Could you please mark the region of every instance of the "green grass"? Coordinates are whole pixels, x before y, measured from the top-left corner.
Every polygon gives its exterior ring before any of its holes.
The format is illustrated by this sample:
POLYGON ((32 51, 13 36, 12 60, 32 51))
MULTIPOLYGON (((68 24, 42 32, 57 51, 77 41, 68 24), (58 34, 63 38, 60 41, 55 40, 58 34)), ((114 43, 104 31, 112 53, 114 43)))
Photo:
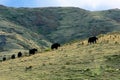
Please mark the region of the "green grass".
POLYGON ((57 7, 39 8, 14 8, 6 7, 1 6, 0 9, 0 33, 4 35, 6 35, 10 34, 11 36, 7 36, 8 42, 16 42, 14 43, 16 44, 10 44, 5 46, 5 50, 7 46, 7 50, 9 47, 10 46, 14 46, 11 48, 21 48, 22 47, 26 49, 30 48, 33 46, 42 46, 43 48, 50 47, 51 43, 58 42, 63 44, 64 43, 78 39, 84 39, 94 35, 104 34, 108 32, 117 31, 119 31, 120 30, 119 17, 118 18, 120 11, 119 9, 115 9, 103 11, 89 11, 82 9, 74 7, 57 7), (17 33, 17 37, 16 39, 16 35, 17 33), (13 39, 11 39, 12 36, 13 39), (22 45, 20 44, 21 42, 22 44, 22 45), (17 42, 18 40, 18 43, 16 43, 17 42))
MULTIPOLYGON (((10 60, 3 62, 0 63, 0 80, 42 80, 119 80, 120 78, 120 58, 119 60, 120 54, 120 45, 119 43, 117 44, 114 43, 114 40, 110 39, 109 40, 109 35, 111 35, 113 38, 116 34, 118 36, 120 35, 116 33, 114 34, 110 34, 104 35, 103 36, 99 38, 99 40, 97 44, 94 44, 88 45, 85 40, 83 45, 82 43, 81 45, 81 41, 77 41, 73 43, 65 45, 61 47, 57 50, 44 52, 45 53, 39 53, 35 55, 27 57, 19 58, 12 60, 10 60), (107 37, 110 42, 106 43, 104 43, 104 39, 106 39, 107 37), (26 67, 30 67, 28 66, 32 66, 32 68, 26 70, 26 67), (103 41, 103 43, 101 43, 101 38, 103 41)), ((120 41, 119 37, 118 39, 117 37, 118 42, 120 41)))
MULTIPOLYGON (((119 15, 120 11, 119 9, 115 9, 103 11, 89 11, 82 9, 74 7, 57 7, 39 8, 16 8, 4 7, 0 7, 0 12, 1 10, 0 16, 0 20, 3 21, 7 25, 3 25, 2 26, 3 22, 0 23, 1 28, 2 30, 3 26, 9 28, 14 22, 14 28, 17 28, 12 32, 14 32, 21 35, 25 38, 32 40, 38 44, 40 46, 44 44, 46 48, 47 47, 49 46, 51 42, 54 43, 54 42, 65 43, 70 41, 72 40, 89 38, 87 37, 95 35, 104 34, 108 32, 117 31, 119 31, 120 30, 119 25, 120 27, 119 20, 119 15), (49 14, 50 13, 52 14, 49 14), (9 23, 6 23, 7 22, 9 23)), ((10 32, 13 30, 4 28, 5 30, 3 31, 8 32, 10 32)))
POLYGON ((118 17, 119 15, 119 10, 114 10, 98 12, 92 12, 77 8, 40 8, 42 9, 34 8, 35 9, 27 8, 13 8, 1 7, 0 10, 2 11, 0 14, 0 34, 5 36, 7 40, 7 44, 5 45, 3 49, 7 52, 0 52, 2 57, 5 53, 8 57, 15 53, 16 54, 20 51, 26 49, 28 50, 30 48, 37 47, 40 49, 45 47, 45 51, 29 57, 25 56, 21 58, 17 58, 13 60, 8 60, 0 63, 0 80, 120 80, 120 58, 119 60, 120 54, 120 33, 117 32, 111 33, 104 35, 100 35, 97 44, 90 44, 92 45, 87 44, 87 40, 81 40, 83 41, 77 39, 83 39, 95 34, 96 35, 113 31, 116 31, 120 29, 119 26, 120 26, 118 17), (57 50, 52 51, 47 47, 50 47, 51 42, 54 42, 55 39, 58 42, 65 43, 69 41, 71 41, 71 43, 66 44, 59 49, 57 50), (32 66, 32 68, 28 67, 32 66), (38 46, 43 46, 41 47, 38 46))

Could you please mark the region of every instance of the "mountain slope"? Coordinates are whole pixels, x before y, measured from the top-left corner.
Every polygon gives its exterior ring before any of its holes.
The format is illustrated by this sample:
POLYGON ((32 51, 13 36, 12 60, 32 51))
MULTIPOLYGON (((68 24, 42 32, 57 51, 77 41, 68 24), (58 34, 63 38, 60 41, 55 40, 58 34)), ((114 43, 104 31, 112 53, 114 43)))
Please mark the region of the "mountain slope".
MULTIPOLYGON (((1 42, 4 47, 5 48, 0 51, 2 51, 10 46, 14 46, 10 48, 25 49, 33 48, 35 47, 40 49, 43 48, 50 47, 51 43, 58 42, 62 44, 66 43, 70 41, 79 39, 83 39, 87 38, 91 36, 96 36, 100 34, 104 34, 110 32, 116 31, 120 31, 119 15, 120 11, 119 9, 115 9, 103 11, 89 11, 82 9, 74 7, 59 7, 39 8, 17 8, 2 6, 1 4, 0 9, 0 29, 1 33, 4 33, 12 35, 12 37, 16 37, 15 38, 9 39, 8 42, 12 42, 12 45, 11 43, 6 45, 4 45, 4 41, 2 43, 2 39, 1 37, 1 42), (15 34, 21 38, 22 38, 22 40, 18 39, 19 38, 14 35, 15 34), (18 42, 15 41, 18 40, 18 42)), ((6 36, 3 34, 1 34, 1 36, 6 36)))
POLYGON ((68 44, 63 46, 57 50, 47 52, 43 53, 39 53, 35 55, 28 57, 19 58, 12 60, 5 61, 1 63, 0 64, 0 79, 3 80, 21 80, 19 79, 26 80, 86 80, 119 80, 120 78, 120 49, 119 51, 120 45, 120 33, 109 33, 111 34, 104 35, 100 35, 97 44, 94 44, 88 45, 86 40, 80 41, 74 42, 76 43, 68 44), (84 41, 84 45, 80 43, 84 41))

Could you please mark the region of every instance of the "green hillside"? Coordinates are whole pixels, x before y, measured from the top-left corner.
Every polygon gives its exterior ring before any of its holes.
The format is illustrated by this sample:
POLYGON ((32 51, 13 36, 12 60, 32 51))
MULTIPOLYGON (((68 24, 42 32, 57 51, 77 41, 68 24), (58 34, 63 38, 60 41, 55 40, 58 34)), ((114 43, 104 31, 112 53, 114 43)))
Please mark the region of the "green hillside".
POLYGON ((74 7, 58 7, 38 8, 18 8, 8 7, 0 5, 0 35, 1 51, 4 51, 14 49, 25 49, 36 48, 41 49, 50 47, 51 43, 58 42, 62 44, 67 43, 71 41, 81 39, 85 39, 91 36, 96 36, 100 34, 105 34, 109 32, 118 31, 120 31, 119 15, 120 11, 119 9, 114 9, 103 11, 89 11, 82 9, 74 7))
POLYGON ((0 63, 0 80, 120 80, 120 33, 115 33, 117 32, 113 33, 110 33, 105 35, 101 35, 100 34, 99 39, 96 44, 87 44, 87 40, 73 42, 65 45, 61 47, 57 50, 46 52, 36 54, 32 56, 27 57, 17 58, 13 60, 8 60, 0 63))

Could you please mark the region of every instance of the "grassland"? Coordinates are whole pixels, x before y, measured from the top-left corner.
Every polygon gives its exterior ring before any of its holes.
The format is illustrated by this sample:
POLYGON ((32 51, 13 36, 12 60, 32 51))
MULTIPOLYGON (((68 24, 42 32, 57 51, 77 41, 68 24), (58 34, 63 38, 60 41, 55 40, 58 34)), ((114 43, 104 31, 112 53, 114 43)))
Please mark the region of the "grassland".
POLYGON ((32 56, 27 57, 17 58, 13 60, 8 60, 0 63, 0 80, 120 80, 120 33, 118 33, 114 32, 116 33, 112 33, 105 35, 100 35, 99 38, 98 42, 95 44, 87 44, 87 40, 79 41, 75 41, 62 46, 57 50, 40 53, 36 54, 32 56))
POLYGON ((90 11, 75 7, 56 7, 36 8, 17 8, 2 6, 1 4, 0 9, 0 45, 0 52, 7 51, 13 49, 24 49, 22 50, 33 48, 45 48, 50 47, 51 44, 57 42, 61 43, 62 44, 67 43, 70 41, 78 39, 84 39, 94 35, 105 34, 109 32, 118 31, 120 31, 120 20, 119 18, 120 14, 120 10, 118 9, 113 9, 102 11, 90 11))

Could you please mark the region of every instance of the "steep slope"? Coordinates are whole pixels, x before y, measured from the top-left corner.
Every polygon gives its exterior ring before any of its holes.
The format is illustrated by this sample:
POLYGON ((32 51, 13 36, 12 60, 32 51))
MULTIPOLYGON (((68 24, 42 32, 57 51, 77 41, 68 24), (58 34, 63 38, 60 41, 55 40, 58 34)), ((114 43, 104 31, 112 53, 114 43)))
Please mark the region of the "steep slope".
POLYGON ((0 20, 0 48, 1 48, 0 50, 3 51, 14 49, 25 49, 36 48, 40 49, 38 48, 42 48, 43 44, 45 44, 47 45, 45 46, 49 45, 45 43, 49 42, 47 41, 46 41, 42 35, 38 35, 37 33, 30 31, 30 30, 23 27, 10 22, 6 20, 0 20))
MULTIPOLYGON (((11 20, 8 19, 7 17, 12 17, 12 15, 10 15, 10 13, 12 14, 14 14, 14 9, 8 8, 4 6, 0 6, 0 47, 1 49, 0 49, 1 51, 5 51, 8 50, 8 51, 13 49, 23 49, 23 50, 25 49, 27 50, 31 48, 38 48, 38 49, 44 48, 48 46, 51 44, 47 39, 45 39, 45 37, 43 35, 37 33, 37 31, 36 32, 35 31, 33 31, 30 29, 18 24, 17 21, 15 22, 11 20), (9 9, 10 9, 10 13, 9 13, 9 9)), ((15 16, 15 15, 14 16, 15 16)))
MULTIPOLYGON (((118 30, 118 27, 117 29, 115 28, 120 26, 118 24, 117 27, 115 21, 111 20, 111 19, 104 16, 96 15, 97 16, 91 14, 94 14, 94 12, 87 11, 79 8, 71 8, 73 7, 65 8, 61 8, 57 7, 59 8, 44 8, 38 9, 40 8, 32 9, 26 9, 22 8, 19 10, 18 8, 18 12, 24 11, 26 12, 22 15, 26 16, 26 18, 22 20, 21 21, 21 16, 16 19, 13 18, 14 21, 16 22, 16 21, 20 24, 22 23, 23 26, 28 27, 34 31, 39 33, 43 35, 49 40, 52 42, 58 42, 63 43, 67 42, 71 40, 78 39, 83 39, 89 36, 98 35, 98 34, 110 32, 114 30, 118 30), (33 15, 35 16, 30 16, 33 15)), ((7 18, 11 20, 13 19, 9 18, 7 18)), ((15 15, 18 16, 20 15, 15 15)))
POLYGON ((120 45, 120 33, 115 33, 110 33, 106 35, 100 35, 97 44, 94 44, 88 45, 86 40, 80 41, 78 41, 74 43, 68 44, 63 46, 57 50, 47 52, 34 55, 29 57, 25 57, 13 60, 3 61, 5 62, 0 63, 0 79, 3 80, 46 80, 119 80, 120 78, 120 49, 119 51, 120 45), (84 44, 81 44, 81 42, 84 42, 84 44))
POLYGON ((109 24, 107 30, 110 26, 111 28, 112 26, 115 31, 118 30, 119 32, 120 28, 120 26, 119 28, 120 24, 119 21, 120 23, 119 19, 120 15, 119 12, 120 14, 120 9, 108 9, 110 10, 99 11, 95 11, 91 13, 96 17, 96 16, 100 18, 104 19, 104 22, 100 21, 100 23, 103 23, 103 27, 104 26, 108 26, 105 24, 104 24, 106 21, 108 25, 109 24), (111 26, 111 24, 112 24, 112 25, 111 26))
MULTIPOLYGON (((0 24, 1 28, 1 32, 6 32, 4 33, 10 34, 11 31, 12 35, 14 33, 22 37, 23 39, 24 40, 19 43, 23 43, 22 44, 16 43, 13 45, 12 43, 12 46, 15 46, 15 48, 19 48, 28 49, 32 47, 36 47, 36 46, 44 48, 46 47, 50 47, 50 44, 56 42, 58 42, 62 44, 66 43, 70 41, 79 39, 83 39, 87 38, 91 36, 95 36, 100 34, 104 34, 110 32, 116 31, 120 31, 119 15, 120 11, 119 9, 108 10, 104 11, 89 11, 82 9, 74 7, 58 7, 40 8, 17 8, 2 6, 1 4, 0 9, 0 18, 1 22, 0 24), (30 41, 32 41, 32 45, 31 43, 30 41), (30 46, 33 45, 35 46, 30 46)), ((17 38, 13 38, 12 41, 13 43, 16 39, 19 41, 18 36, 17 38)), ((7 47, 11 46, 11 43, 10 45, 5 46, 7 47)), ((3 34, 0 36, 4 36, 3 34)), ((14 35, 11 36, 14 37, 14 35)))

